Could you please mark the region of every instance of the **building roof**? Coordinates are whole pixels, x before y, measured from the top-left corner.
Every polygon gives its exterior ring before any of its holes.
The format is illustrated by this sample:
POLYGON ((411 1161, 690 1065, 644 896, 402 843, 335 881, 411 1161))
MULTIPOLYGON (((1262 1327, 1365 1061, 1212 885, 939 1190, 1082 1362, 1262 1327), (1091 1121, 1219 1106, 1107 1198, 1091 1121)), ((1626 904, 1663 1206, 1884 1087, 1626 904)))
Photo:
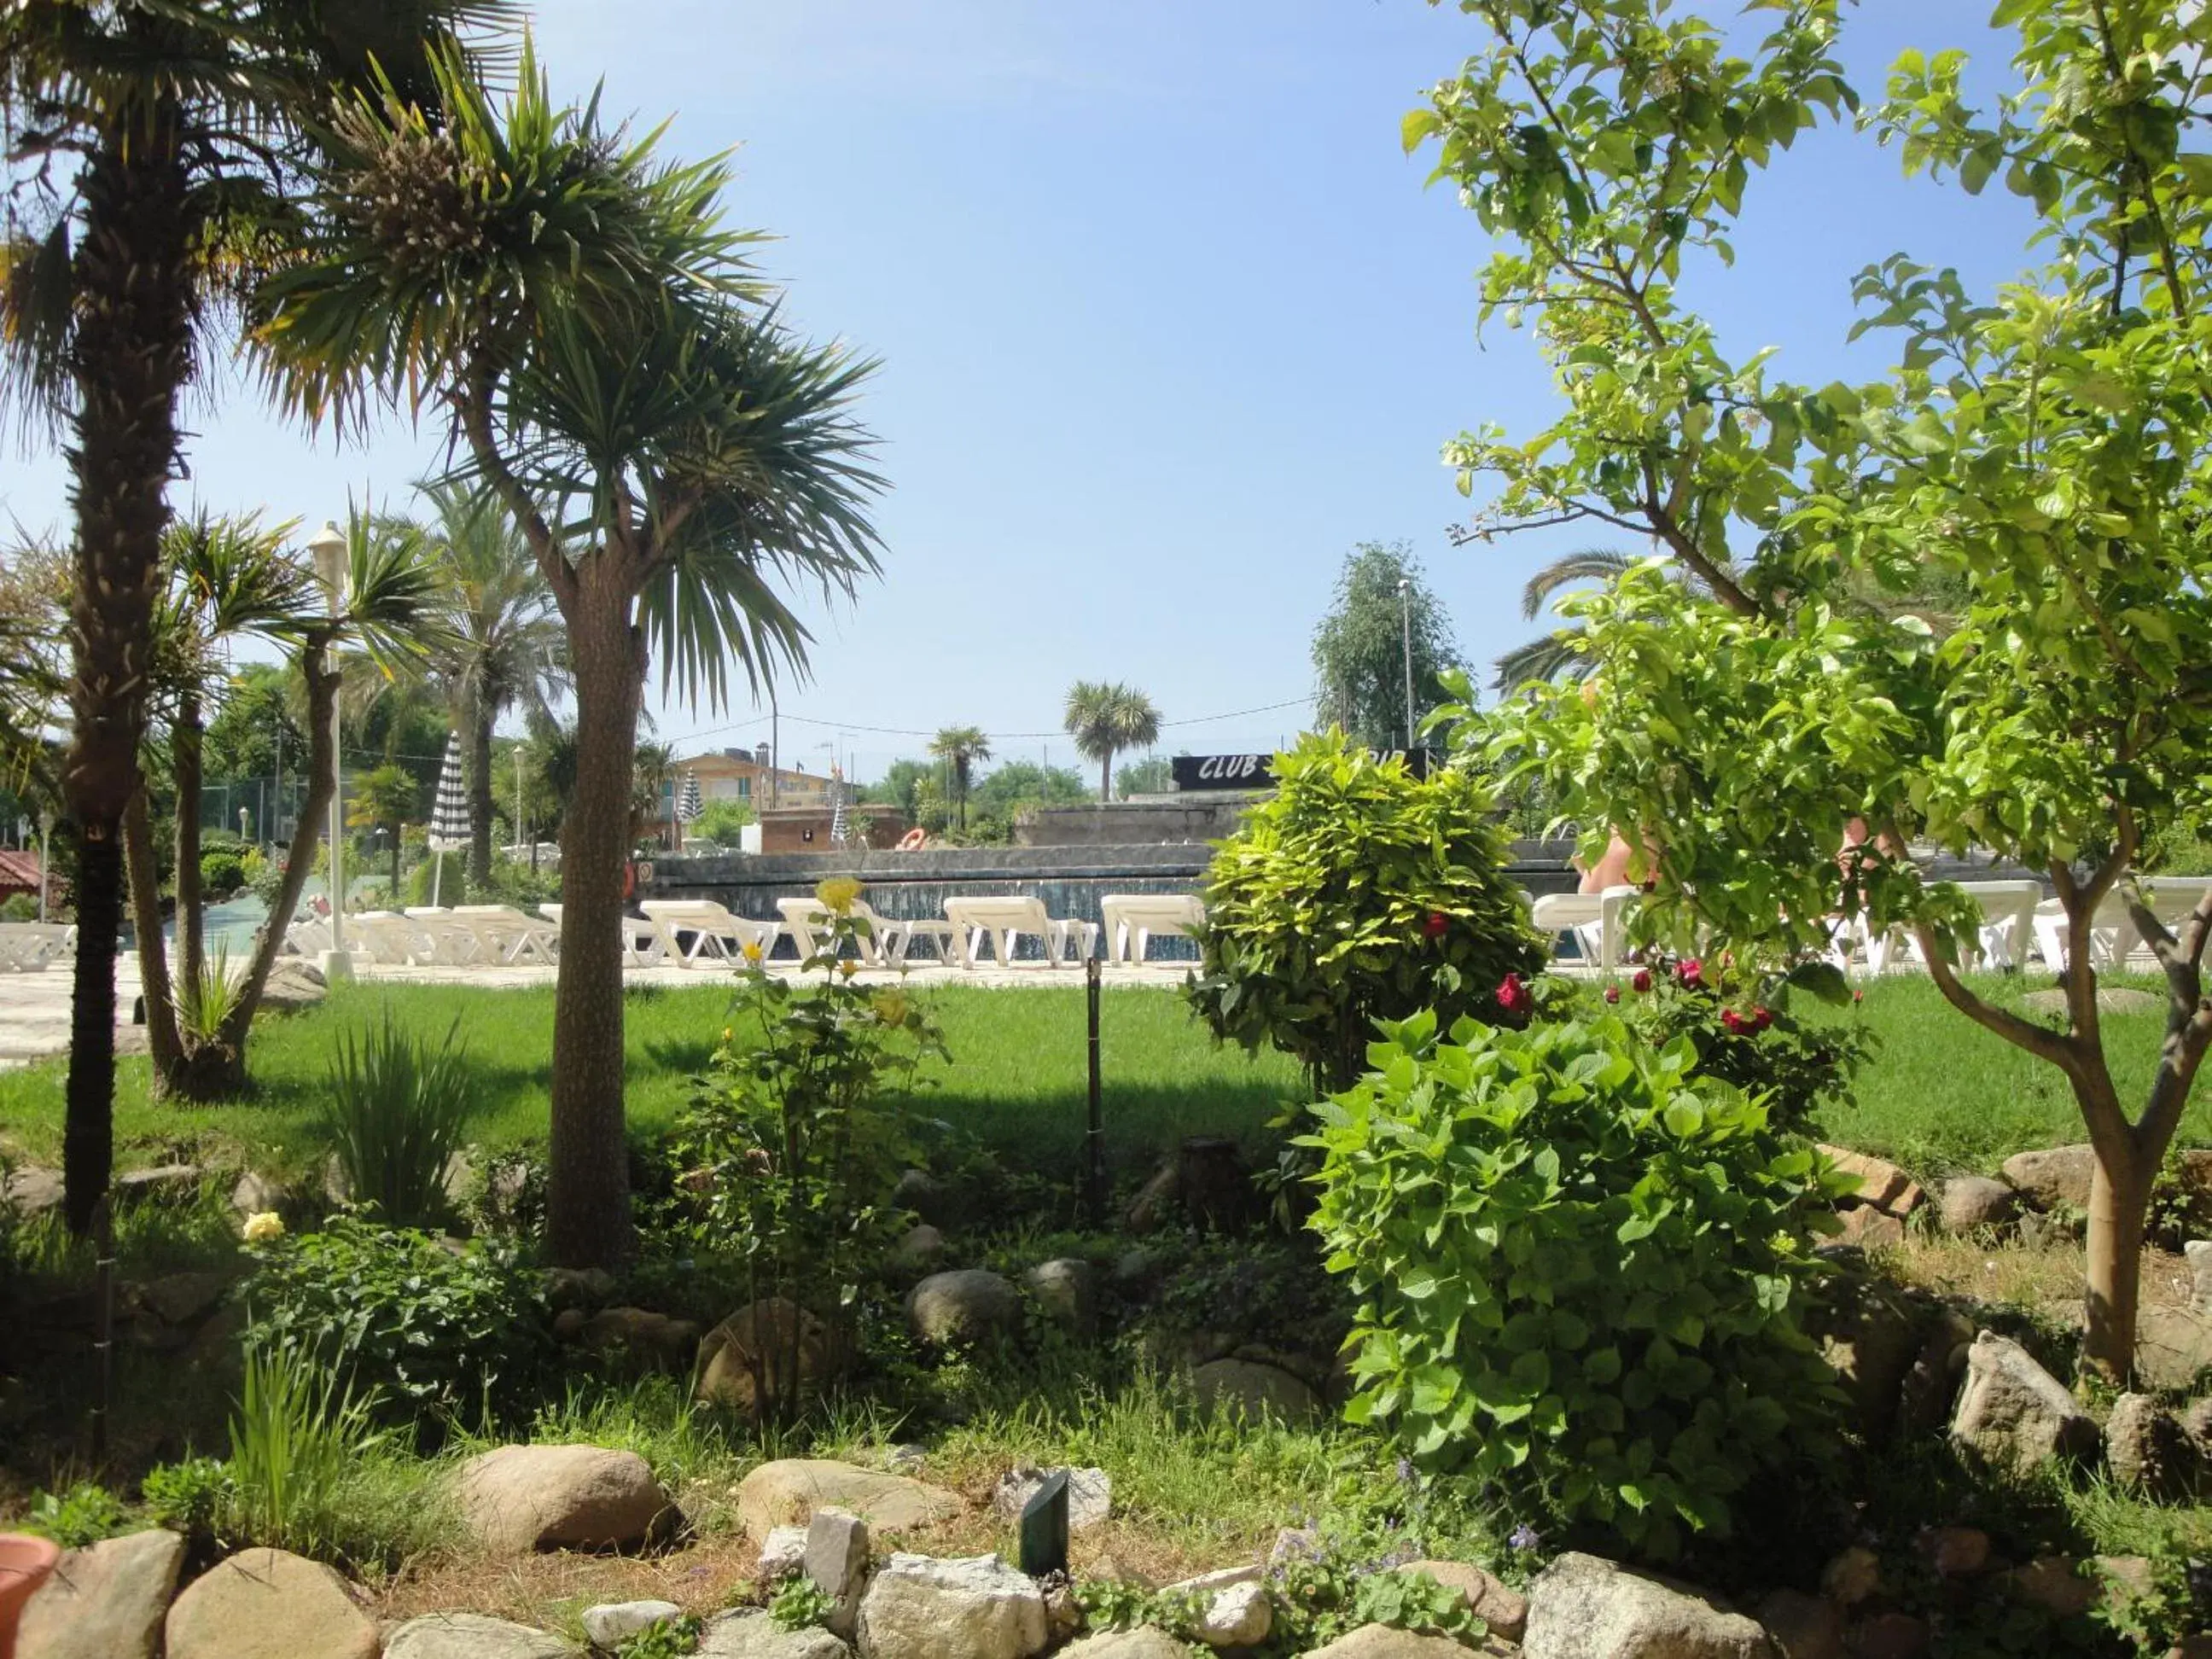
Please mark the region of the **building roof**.
POLYGON ((40 884, 40 866, 39 854, 33 850, 0 849, 0 889, 21 889, 35 890, 40 884))

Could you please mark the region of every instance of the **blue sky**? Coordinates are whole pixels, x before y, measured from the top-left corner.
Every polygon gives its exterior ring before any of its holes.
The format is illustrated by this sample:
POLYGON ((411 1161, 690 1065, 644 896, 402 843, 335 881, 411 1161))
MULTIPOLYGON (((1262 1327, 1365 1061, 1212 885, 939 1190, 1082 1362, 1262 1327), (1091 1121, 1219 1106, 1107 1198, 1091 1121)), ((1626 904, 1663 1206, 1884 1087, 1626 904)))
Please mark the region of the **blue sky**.
MULTIPOLYGON (((1133 681, 1176 723, 1306 697, 1309 642, 1346 549, 1364 538, 1411 541, 1477 662, 1522 637, 1517 588, 1543 558, 1593 538, 1566 532, 1457 552, 1445 532, 1468 513, 1437 454, 1447 438, 1486 419, 1533 434, 1556 409, 1547 375, 1521 335, 1474 337, 1475 276, 1489 250, 1473 218, 1398 148, 1399 118, 1479 44, 1473 23, 1414 0, 1283 0, 1266 5, 1139 0, 1079 9, 1030 0, 540 0, 537 43, 561 89, 580 94, 602 77, 610 106, 673 122, 667 144, 687 155, 739 146, 729 218, 780 234, 763 257, 799 325, 883 358, 865 416, 883 440, 884 576, 848 608, 807 608, 817 635, 813 684, 783 693, 782 756, 820 770, 837 744, 865 779, 924 739, 864 729, 983 726, 1003 757, 1073 758, 1057 724, 1062 692, 1078 677, 1133 681)), ((1748 193, 1735 270, 1688 283, 1734 351, 1781 346, 1778 374, 1814 381, 1880 368, 1879 342, 1844 350, 1850 273, 1899 248, 1988 284, 2017 265, 2024 221, 2010 202, 1909 181, 1869 139, 1827 132, 1803 143, 1748 193)), ((365 494, 395 505, 437 458, 436 435, 396 422, 343 453, 276 422, 234 386, 193 416, 186 501, 320 521, 365 494)), ((1994 72, 2004 43, 1984 28, 1989 0, 1883 1, 1853 15, 1844 56, 1867 94, 1900 46, 1967 46, 1994 72)), ((0 477, 0 521, 59 525, 65 483, 58 457, 9 455, 0 477)), ((1297 708, 1171 727, 1162 746, 1206 751, 1271 746, 1300 723, 1297 708)), ((745 702, 724 712, 659 708, 659 734, 684 746, 764 739, 767 715, 745 702)))

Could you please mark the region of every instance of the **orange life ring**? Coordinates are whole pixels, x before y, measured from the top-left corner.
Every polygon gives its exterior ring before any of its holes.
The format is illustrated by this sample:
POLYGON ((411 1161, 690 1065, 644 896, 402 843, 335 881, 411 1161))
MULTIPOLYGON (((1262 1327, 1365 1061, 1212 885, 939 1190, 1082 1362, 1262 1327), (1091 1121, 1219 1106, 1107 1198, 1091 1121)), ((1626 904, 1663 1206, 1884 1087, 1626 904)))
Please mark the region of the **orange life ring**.
POLYGON ((927 836, 926 830, 918 826, 910 830, 896 844, 896 850, 906 851, 921 850, 927 845, 927 836))
POLYGON ((623 898, 625 902, 634 896, 635 891, 637 867, 634 862, 626 860, 623 868, 623 898))

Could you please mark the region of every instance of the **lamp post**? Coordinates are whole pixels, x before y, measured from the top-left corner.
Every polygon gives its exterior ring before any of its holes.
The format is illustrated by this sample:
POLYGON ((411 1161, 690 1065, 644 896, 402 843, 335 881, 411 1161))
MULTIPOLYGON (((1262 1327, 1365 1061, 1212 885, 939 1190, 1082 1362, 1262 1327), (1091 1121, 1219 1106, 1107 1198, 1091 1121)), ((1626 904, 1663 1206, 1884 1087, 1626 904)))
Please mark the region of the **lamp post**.
MULTIPOLYGON (((331 947, 320 955, 325 981, 350 976, 351 966, 343 933, 344 889, 343 847, 343 830, 339 702, 334 697, 331 712, 331 787, 327 835, 330 872, 331 947)), ((331 617, 337 620, 343 610, 349 550, 347 538, 330 521, 307 544, 319 577, 325 587, 331 617)), ((325 665, 326 671, 335 667, 335 647, 331 645, 325 665)))
POLYGON ((50 871, 51 859, 51 832, 53 822, 52 809, 42 807, 40 817, 40 876, 39 920, 43 923, 49 920, 50 871))
POLYGON ((1407 704, 1406 717, 1407 747, 1409 757, 1414 744, 1413 682, 1410 633, 1410 580, 1402 577, 1397 585, 1401 599, 1406 701, 1407 704))

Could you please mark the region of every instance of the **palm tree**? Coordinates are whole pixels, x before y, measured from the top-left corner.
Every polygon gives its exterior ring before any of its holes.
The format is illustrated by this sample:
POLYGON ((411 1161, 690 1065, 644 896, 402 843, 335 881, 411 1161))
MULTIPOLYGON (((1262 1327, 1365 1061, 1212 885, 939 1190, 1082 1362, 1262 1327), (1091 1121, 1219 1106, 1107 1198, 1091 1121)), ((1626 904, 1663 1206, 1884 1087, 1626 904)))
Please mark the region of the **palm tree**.
POLYGON ((880 483, 864 464, 872 442, 848 410, 872 365, 793 337, 743 256, 755 236, 723 228, 718 204, 728 165, 664 162, 654 144, 602 126, 598 105, 558 107, 526 46, 515 93, 498 106, 449 63, 439 77, 446 126, 398 93, 348 106, 325 134, 316 229, 306 257, 273 282, 259 332, 281 366, 289 401, 313 417, 353 422, 364 383, 386 399, 443 409, 470 480, 494 489, 532 550, 567 627, 576 707, 578 780, 563 823, 563 946, 556 990, 546 1241, 553 1261, 573 1267, 619 1264, 634 1244, 626 1179, 620 929, 637 729, 648 664, 659 653, 665 686, 722 705, 733 660, 755 688, 781 665, 803 673, 811 636, 779 588, 794 580, 844 597, 877 568, 877 538, 864 510, 880 483))
POLYGON ((1112 759, 1118 751, 1151 745, 1157 742, 1161 724, 1158 710, 1143 692, 1123 684, 1079 681, 1067 691, 1063 725, 1074 741, 1079 753, 1101 763, 1100 801, 1110 801, 1112 759))
POLYGON ((431 659, 430 675, 445 691, 454 726, 465 736, 464 766, 471 805, 470 878, 480 884, 489 879, 494 808, 491 757, 494 729, 500 716, 518 705, 538 716, 550 716, 551 703, 569 690, 566 639, 553 594, 527 544, 495 496, 447 482, 425 490, 435 519, 429 533, 447 585, 441 611, 451 644, 431 659))
POLYGON ((346 821, 349 829, 387 831, 391 841, 391 903, 396 907, 400 903, 404 827, 407 821, 416 817, 421 808, 421 787, 414 775, 395 764, 386 763, 355 778, 346 807, 346 821))
POLYGON ((160 4, 23 0, 0 9, 0 117, 14 173, 0 294, 0 392, 40 424, 65 429, 76 527, 69 631, 74 656, 63 805, 78 847, 78 921, 64 1154, 68 1222, 88 1229, 111 1164, 115 950, 124 899, 123 821, 139 782, 167 486, 179 458, 179 404, 204 349, 206 319, 282 255, 299 218, 289 185, 304 112, 324 106, 334 88, 383 77, 427 94, 430 52, 447 54, 463 30, 508 21, 512 0, 163 0, 160 4))
MULTIPOLYGON (((1509 650, 1495 660, 1492 684, 1502 694, 1530 680, 1574 679, 1586 676, 1593 664, 1578 648, 1579 625, 1558 629, 1509 650)), ((1574 551, 1534 572, 1523 588, 1521 611, 1524 620, 1535 621, 1563 588, 1587 580, 1608 584, 1641 561, 1639 556, 1595 547, 1574 551)))
POLYGON ((968 804, 975 764, 990 759, 992 752, 987 735, 977 726, 967 726, 941 728, 927 746, 927 753, 944 763, 949 774, 950 792, 958 806, 961 829, 965 830, 968 823, 968 804))
POLYGON ((636 748, 633 770, 631 816, 633 844, 652 838, 665 839, 661 834, 668 821, 663 809, 672 801, 677 764, 673 748, 666 742, 641 742, 636 748))

